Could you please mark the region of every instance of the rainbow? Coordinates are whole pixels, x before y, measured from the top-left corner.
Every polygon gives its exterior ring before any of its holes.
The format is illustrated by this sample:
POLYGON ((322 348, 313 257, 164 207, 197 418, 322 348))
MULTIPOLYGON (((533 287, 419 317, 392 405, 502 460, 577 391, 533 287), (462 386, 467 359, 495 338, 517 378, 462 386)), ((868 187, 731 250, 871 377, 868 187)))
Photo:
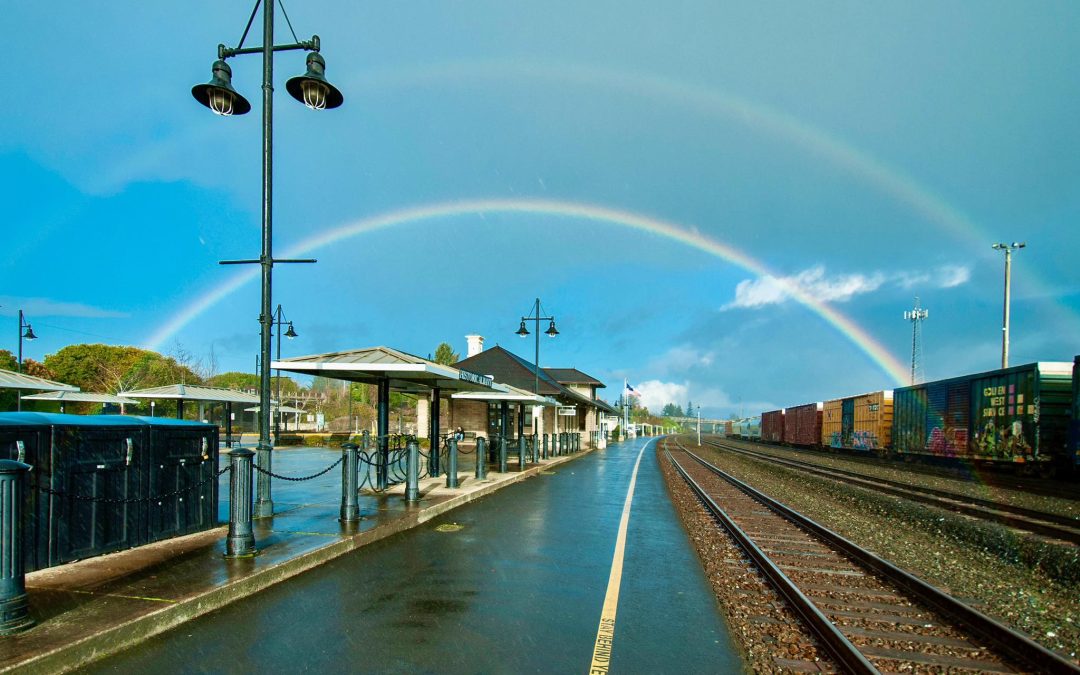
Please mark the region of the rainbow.
MULTIPOLYGON (((679 107, 706 116, 721 117, 804 150, 905 206, 929 222, 935 223, 965 243, 973 254, 990 257, 990 243, 1000 240, 1001 235, 989 233, 945 198, 903 170, 880 159, 831 132, 769 105, 719 89, 710 84, 681 81, 659 75, 576 64, 518 60, 485 61, 475 60, 380 69, 365 72, 350 79, 350 88, 386 89, 445 85, 453 83, 495 80, 514 83, 526 79, 581 87, 589 90, 602 89, 679 107)), ((1035 295, 1055 296, 1050 286, 1029 266, 1019 273, 1035 295)), ((1061 320, 1075 330, 1080 330, 1080 316, 1060 302, 1053 305, 1061 320)))
MULTIPOLYGON (((686 245, 735 265, 755 275, 772 277, 785 284, 785 289, 792 298, 818 315, 853 343, 898 384, 903 384, 907 375, 905 366, 858 324, 831 306, 796 286, 785 282, 761 262, 728 245, 706 236, 694 229, 645 215, 592 204, 542 199, 474 199, 415 206, 374 215, 318 233, 291 246, 281 257, 297 257, 362 234, 410 223, 488 213, 526 214, 587 220, 612 224, 651 234, 686 245)), ((235 275, 182 309, 146 340, 147 349, 157 350, 174 335, 201 314, 245 284, 256 279, 260 272, 253 267, 235 275)))

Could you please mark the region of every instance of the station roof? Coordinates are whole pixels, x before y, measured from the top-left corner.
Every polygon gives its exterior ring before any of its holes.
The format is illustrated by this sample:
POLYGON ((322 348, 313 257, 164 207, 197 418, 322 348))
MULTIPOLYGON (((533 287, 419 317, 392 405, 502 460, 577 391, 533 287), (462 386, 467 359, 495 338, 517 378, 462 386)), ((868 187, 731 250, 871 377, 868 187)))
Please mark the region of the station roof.
POLYGON ((391 388, 398 391, 418 392, 430 388, 438 387, 450 391, 492 391, 492 378, 472 370, 439 364, 423 358, 383 346, 298 357, 272 362, 270 367, 291 372, 363 383, 374 384, 385 378, 389 378, 391 388))
POLYGON ((550 397, 536 394, 510 385, 496 382, 493 386, 494 391, 486 392, 462 392, 454 394, 450 397, 456 399, 490 401, 502 401, 530 403, 541 406, 552 407, 559 405, 558 401, 550 397))
POLYGON ((555 380, 561 384, 580 384, 594 386, 598 388, 606 388, 606 385, 600 381, 574 368, 547 368, 542 369, 555 380))
MULTIPOLYGON (((536 384, 537 375, 533 364, 505 349, 497 345, 459 362, 455 365, 491 375, 496 382, 506 384, 526 392, 532 392, 536 384)), ((604 401, 580 394, 564 386, 550 373, 554 372, 573 372, 589 378, 575 369, 551 369, 539 368, 539 395, 547 397, 558 397, 565 404, 569 403, 591 405, 610 412, 618 412, 604 401)))
MULTIPOLYGON (((498 345, 456 363, 455 366, 465 368, 491 376, 494 380, 530 392, 534 389, 536 378, 533 364, 498 345)), ((545 396, 568 396, 570 392, 549 375, 542 367, 539 371, 539 394, 545 396)))
POLYGON ((46 393, 27 395, 20 397, 24 400, 31 400, 65 402, 82 402, 128 404, 135 404, 139 402, 133 399, 105 393, 88 392, 54 391, 46 393))
POLYGON ((67 391, 76 392, 81 389, 78 387, 20 373, 14 371, 0 370, 0 389, 22 389, 44 391, 67 391))
POLYGON ((196 385, 174 384, 136 390, 119 392, 118 395, 131 398, 152 399, 174 399, 236 403, 260 403, 259 396, 231 389, 196 385))

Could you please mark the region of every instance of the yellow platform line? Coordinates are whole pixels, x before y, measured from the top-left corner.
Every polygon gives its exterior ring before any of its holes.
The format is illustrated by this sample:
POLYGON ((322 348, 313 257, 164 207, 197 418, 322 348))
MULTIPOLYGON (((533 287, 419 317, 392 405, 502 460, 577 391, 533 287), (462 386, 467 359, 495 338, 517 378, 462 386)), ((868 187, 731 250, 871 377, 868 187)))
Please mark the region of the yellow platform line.
POLYGON ((620 590, 627 530, 638 471, 644 451, 652 441, 644 443, 637 457, 631 477, 620 521, 609 579, 595 643, 589 675, 603 675, 609 672, 613 650, 616 615, 620 590))

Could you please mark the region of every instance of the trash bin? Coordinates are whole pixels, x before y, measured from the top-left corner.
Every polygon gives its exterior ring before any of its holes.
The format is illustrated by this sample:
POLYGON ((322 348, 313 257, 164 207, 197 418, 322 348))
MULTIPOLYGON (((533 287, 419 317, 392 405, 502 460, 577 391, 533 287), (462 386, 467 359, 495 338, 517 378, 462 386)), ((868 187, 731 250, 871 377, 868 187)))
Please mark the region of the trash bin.
POLYGON ((219 440, 217 426, 196 422, 156 417, 136 417, 146 424, 149 437, 148 452, 148 494, 152 497, 176 494, 165 498, 149 500, 147 541, 157 541, 213 528, 217 525, 218 484, 215 478, 218 470, 219 440))
POLYGON ((23 546, 25 571, 30 572, 48 566, 48 502, 47 495, 29 486, 36 482, 38 474, 48 475, 50 471, 49 437, 51 429, 49 425, 36 418, 36 413, 12 413, 0 415, 0 459, 9 459, 29 463, 33 468, 29 475, 28 484, 24 485, 22 514, 23 526, 23 546))
POLYGON ((147 544, 148 446, 148 425, 137 418, 111 415, 87 415, 41 414, 51 428, 51 474, 37 474, 37 485, 46 485, 58 494, 44 495, 50 498, 50 566, 147 544))

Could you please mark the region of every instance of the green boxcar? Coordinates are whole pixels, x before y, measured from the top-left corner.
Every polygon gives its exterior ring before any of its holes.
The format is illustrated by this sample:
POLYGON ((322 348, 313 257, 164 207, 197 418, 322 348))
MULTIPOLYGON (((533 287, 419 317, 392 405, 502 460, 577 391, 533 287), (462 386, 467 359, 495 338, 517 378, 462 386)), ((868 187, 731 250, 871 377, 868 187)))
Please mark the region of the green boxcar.
POLYGON ((1068 428, 1073 397, 1073 363, 1041 362, 896 389, 894 394, 893 451, 902 454, 921 454, 1003 462, 1034 462, 1067 461, 1068 428))

